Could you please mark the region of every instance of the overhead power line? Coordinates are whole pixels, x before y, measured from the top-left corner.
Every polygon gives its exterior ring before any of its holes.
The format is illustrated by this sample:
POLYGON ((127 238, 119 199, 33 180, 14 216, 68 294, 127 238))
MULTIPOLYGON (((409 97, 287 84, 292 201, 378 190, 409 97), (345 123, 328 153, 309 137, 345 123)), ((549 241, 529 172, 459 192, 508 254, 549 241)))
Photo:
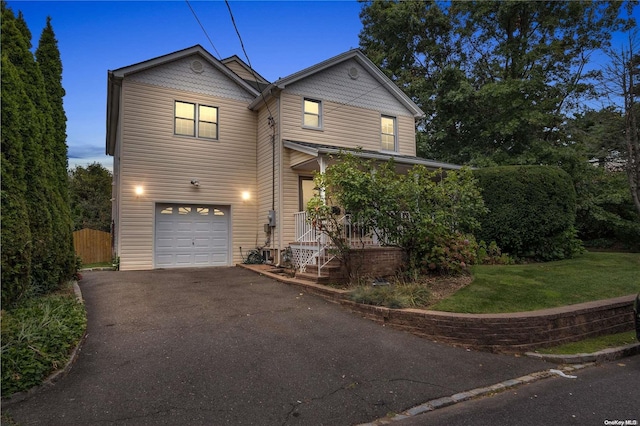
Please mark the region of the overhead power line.
POLYGON ((273 117, 268 104, 264 96, 264 92, 259 89, 260 86, 255 72, 245 48, 243 41, 238 28, 228 0, 225 0, 225 3, 229 12, 231 20, 237 35, 240 42, 241 48, 244 54, 248 64, 256 83, 257 88, 261 91, 261 96, 269 114, 269 123, 275 133, 275 128, 272 124, 273 117))
POLYGON ((218 56, 219 59, 221 59, 221 55, 220 54, 217 50, 207 32, 198 17, 195 11, 192 7, 189 1, 190 0, 185 0, 187 4, 192 12, 196 20, 200 26, 206 37, 210 43, 212 47, 218 56))

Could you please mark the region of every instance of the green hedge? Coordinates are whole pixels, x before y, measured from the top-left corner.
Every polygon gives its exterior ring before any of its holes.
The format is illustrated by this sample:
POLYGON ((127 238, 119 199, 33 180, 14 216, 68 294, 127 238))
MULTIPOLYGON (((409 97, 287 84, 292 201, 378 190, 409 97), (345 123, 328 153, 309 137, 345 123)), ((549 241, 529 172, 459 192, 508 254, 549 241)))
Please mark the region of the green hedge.
POLYGON ((576 194, 570 176, 560 168, 549 166, 506 166, 480 169, 474 171, 486 205, 490 211, 481 221, 481 230, 475 234, 479 240, 495 241, 503 251, 517 258, 527 258, 546 261, 567 258, 581 250, 581 243, 576 237, 576 232, 574 227, 576 214, 576 194))

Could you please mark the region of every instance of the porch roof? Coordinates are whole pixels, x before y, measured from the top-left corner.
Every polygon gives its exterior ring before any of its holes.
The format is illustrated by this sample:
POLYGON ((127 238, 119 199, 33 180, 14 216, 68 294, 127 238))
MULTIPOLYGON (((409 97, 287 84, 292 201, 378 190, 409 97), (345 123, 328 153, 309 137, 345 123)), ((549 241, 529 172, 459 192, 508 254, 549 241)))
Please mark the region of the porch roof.
MULTIPOLYGON (((341 152, 348 153, 361 158, 383 161, 387 161, 393 159, 397 164, 409 167, 416 165, 423 165, 429 169, 458 170, 464 166, 454 164, 446 163, 414 156, 404 155, 392 153, 349 148, 298 141, 284 140, 283 143, 285 148, 287 148, 316 157, 334 155, 341 152)), ((293 166, 296 169, 303 169, 307 170, 315 169, 316 165, 309 164, 309 160, 293 166)))

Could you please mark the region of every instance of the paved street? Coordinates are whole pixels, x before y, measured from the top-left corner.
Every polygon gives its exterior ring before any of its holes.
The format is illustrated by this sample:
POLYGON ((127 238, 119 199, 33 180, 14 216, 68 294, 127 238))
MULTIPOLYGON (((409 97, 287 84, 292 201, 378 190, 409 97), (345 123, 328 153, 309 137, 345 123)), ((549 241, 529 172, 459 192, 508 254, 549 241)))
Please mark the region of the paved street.
POLYGON ((398 422, 396 426, 443 425, 471 425, 475 426, 514 425, 522 426, 557 425, 575 425, 590 426, 615 425, 624 426, 626 421, 630 420, 627 426, 640 425, 640 356, 636 356, 574 372, 576 379, 557 377, 549 378, 516 388, 493 396, 470 401, 416 416, 411 419, 398 422))
POLYGON ((209 268, 128 272, 88 272, 80 283, 88 313, 88 334, 79 357, 68 375, 51 387, 38 392, 27 400, 2 405, 20 425, 220 425, 346 425, 367 422, 394 412, 399 412, 429 400, 555 367, 548 363, 521 357, 483 353, 437 344, 366 320, 318 297, 305 294, 294 288, 239 268, 209 268))

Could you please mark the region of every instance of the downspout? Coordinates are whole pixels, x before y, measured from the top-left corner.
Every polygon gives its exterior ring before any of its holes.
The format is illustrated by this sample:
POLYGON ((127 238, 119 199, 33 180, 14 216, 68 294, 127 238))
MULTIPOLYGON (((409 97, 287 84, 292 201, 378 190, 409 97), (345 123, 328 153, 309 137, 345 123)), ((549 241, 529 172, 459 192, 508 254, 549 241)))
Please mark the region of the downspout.
POLYGON ((271 129, 272 133, 270 137, 270 141, 272 146, 272 200, 271 209, 268 215, 268 227, 267 238, 264 244, 264 247, 271 247, 273 243, 272 235, 274 231, 275 223, 273 223, 271 218, 272 214, 275 215, 275 134, 275 121, 273 116, 269 115, 268 120, 268 125, 271 129))
MULTIPOLYGON (((277 144, 278 142, 278 183, 279 187, 278 200, 278 210, 280 214, 278 219, 279 223, 283 223, 283 190, 282 186, 283 180, 283 148, 281 143, 282 137, 282 120, 278 120, 278 129, 277 133, 278 137, 277 144)), ((278 256, 277 263, 281 263, 281 251, 283 247, 283 226, 278 226, 278 256)), ((276 105, 278 117, 282 116, 281 110, 280 95, 276 99, 276 105)))
POLYGON ((272 132, 271 138, 272 150, 272 201, 271 210, 275 211, 275 139, 276 135, 275 126, 275 122, 271 115, 268 119, 272 132))

